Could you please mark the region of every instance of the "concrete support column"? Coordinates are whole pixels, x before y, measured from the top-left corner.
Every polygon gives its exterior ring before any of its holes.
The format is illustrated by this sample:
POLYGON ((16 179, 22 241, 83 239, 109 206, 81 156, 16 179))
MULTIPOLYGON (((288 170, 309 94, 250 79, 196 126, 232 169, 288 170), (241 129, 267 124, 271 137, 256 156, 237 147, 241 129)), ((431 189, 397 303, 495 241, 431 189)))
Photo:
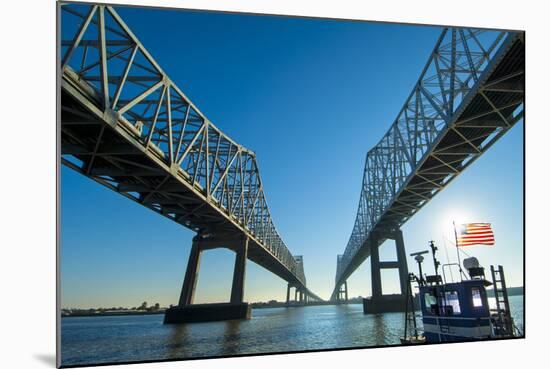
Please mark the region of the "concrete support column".
POLYGON ((183 306, 191 305, 193 303, 194 297, 200 266, 200 259, 202 250, 200 244, 200 236, 198 235, 194 237, 186 271, 178 305, 183 306))
POLYGON ((372 297, 377 298, 382 296, 381 274, 380 271, 379 246, 379 241, 377 235, 371 234, 369 241, 370 242, 371 256, 370 254, 371 264, 371 271, 372 293, 372 297))
POLYGON ((238 248, 236 252, 235 264, 234 269, 233 280, 231 292, 231 303, 242 303, 244 296, 244 286, 246 270, 246 266, 248 246, 248 237, 244 237, 242 244, 238 248))
POLYGON ((406 295, 408 280, 408 273, 409 275, 408 268, 406 258, 406 252, 405 252, 403 236, 402 232, 399 228, 398 230, 396 230, 394 235, 395 239, 397 259, 399 272, 401 293, 402 295, 406 295))
POLYGON ((288 304, 290 300, 290 291, 291 287, 290 284, 287 284, 287 290, 286 299, 286 303, 288 304))
POLYGON ((344 282, 345 292, 345 301, 348 301, 348 290, 347 281, 344 282))
POLYGON ((298 290, 295 286, 294 301, 298 301, 298 290))

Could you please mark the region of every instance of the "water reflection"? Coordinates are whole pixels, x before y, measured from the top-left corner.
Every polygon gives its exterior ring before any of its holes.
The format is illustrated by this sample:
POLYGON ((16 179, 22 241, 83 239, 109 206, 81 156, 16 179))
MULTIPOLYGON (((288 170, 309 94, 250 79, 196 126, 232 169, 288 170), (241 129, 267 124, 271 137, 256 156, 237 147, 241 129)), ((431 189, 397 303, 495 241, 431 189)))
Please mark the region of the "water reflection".
POLYGON ((373 325, 372 333, 374 341, 374 345, 378 345, 387 344, 386 339, 386 331, 388 327, 386 323, 384 314, 373 314, 369 317, 372 319, 372 327, 373 325))
POLYGON ((222 351, 222 355, 230 355, 239 353, 241 339, 240 334, 240 329, 241 321, 234 320, 224 322, 225 326, 223 338, 222 351))
MULTIPOLYGON (((198 323, 175 325, 163 325, 161 315, 72 318, 62 318, 62 364, 67 365, 121 362, 243 354, 252 354, 392 345, 400 344, 399 338, 404 328, 404 315, 400 313, 364 315, 361 304, 351 305, 254 309, 252 320, 198 323)), ((523 300, 521 296, 511 296, 510 300, 513 316, 518 327, 523 328, 523 300)))
POLYGON ((191 356, 189 350, 188 352, 189 347, 188 342, 190 341, 189 332, 189 324, 174 324, 169 326, 171 328, 171 332, 168 339, 168 344, 166 345, 167 357, 172 358, 182 357, 186 357, 191 356))

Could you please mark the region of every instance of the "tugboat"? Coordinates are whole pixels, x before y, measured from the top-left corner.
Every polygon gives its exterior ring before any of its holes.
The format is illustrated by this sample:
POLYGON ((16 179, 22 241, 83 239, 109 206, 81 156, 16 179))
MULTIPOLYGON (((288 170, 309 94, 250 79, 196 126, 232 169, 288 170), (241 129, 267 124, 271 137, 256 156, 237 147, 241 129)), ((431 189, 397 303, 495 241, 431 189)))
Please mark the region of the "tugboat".
POLYGON ((410 272, 405 311, 405 331, 400 343, 409 344, 451 342, 516 337, 521 335, 519 329, 515 326, 511 315, 503 268, 490 266, 492 283, 485 278, 485 272, 475 257, 470 257, 463 260, 463 267, 467 271, 468 277, 464 272, 459 263, 446 264, 442 266, 442 275, 438 273, 440 264, 436 257, 437 248, 432 240, 430 246, 433 259, 435 274, 423 276, 422 269, 423 255, 429 253, 429 250, 411 254, 418 264, 419 275, 410 272), (416 305, 420 307, 423 330, 423 334, 417 325, 412 287, 412 283, 416 283, 419 291, 416 305), (460 278, 460 282, 448 281, 444 268, 458 267, 460 278), (496 310, 489 307, 486 288, 492 284, 496 302, 496 310))

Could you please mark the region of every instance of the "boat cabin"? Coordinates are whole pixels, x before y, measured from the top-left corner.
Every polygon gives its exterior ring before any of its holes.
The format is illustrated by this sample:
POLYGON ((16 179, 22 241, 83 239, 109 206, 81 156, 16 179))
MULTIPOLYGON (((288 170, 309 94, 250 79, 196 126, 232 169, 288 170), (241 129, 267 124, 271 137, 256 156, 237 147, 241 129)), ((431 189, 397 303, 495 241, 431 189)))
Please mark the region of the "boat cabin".
POLYGON ((426 342, 431 343, 476 340, 494 338, 514 337, 519 330, 515 326, 511 315, 503 268, 491 266, 492 283, 485 278, 485 272, 475 257, 470 257, 463 260, 464 268, 467 272, 468 277, 463 271, 459 263, 446 264, 442 266, 442 274, 439 273, 440 264, 436 257, 437 248, 432 240, 430 243, 435 274, 425 276, 422 270, 423 255, 430 251, 423 251, 412 253, 418 265, 419 274, 409 273, 405 313, 405 331, 401 340, 404 344, 421 343, 426 342), (423 335, 418 334, 411 282, 418 285, 418 299, 422 315, 423 335), (458 266, 460 281, 454 281, 448 282, 445 272, 445 267, 458 266), (496 309, 491 309, 488 302, 487 289, 491 285, 495 295, 496 309))
POLYGON ((427 283, 419 288, 420 303, 425 337, 427 342, 442 342, 472 340, 477 340, 492 337, 491 314, 486 289, 491 283, 484 279, 470 279, 455 283, 438 284, 434 283, 427 283))

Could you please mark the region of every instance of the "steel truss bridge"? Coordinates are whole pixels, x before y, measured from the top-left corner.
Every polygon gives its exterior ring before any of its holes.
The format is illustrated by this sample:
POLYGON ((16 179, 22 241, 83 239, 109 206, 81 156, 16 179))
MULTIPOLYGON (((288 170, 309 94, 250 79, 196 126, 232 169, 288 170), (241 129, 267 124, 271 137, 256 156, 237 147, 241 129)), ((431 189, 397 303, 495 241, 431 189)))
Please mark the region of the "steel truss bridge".
POLYGON ((396 233, 402 225, 478 158, 523 117, 524 99, 524 34, 520 32, 507 32, 462 28, 444 28, 417 82, 387 133, 367 154, 358 209, 352 233, 343 254, 338 256, 335 284, 330 300, 338 300, 344 288, 347 295, 347 279, 367 257, 372 256, 373 270, 373 296, 380 293, 380 268, 399 268, 401 277, 407 276, 401 235, 396 233), (401 242, 398 251, 398 261, 381 263, 378 259, 378 247, 388 237, 401 242))
POLYGON ((61 144, 62 164, 116 192, 196 232, 179 305, 192 304, 201 251, 217 247, 227 247, 237 252, 231 302, 242 302, 245 260, 249 259, 280 277, 298 290, 303 301, 321 299, 306 287, 302 258, 292 255, 276 229, 268 207, 255 153, 234 141, 208 120, 161 68, 112 7, 99 5, 63 4, 59 8, 62 27, 60 44, 61 58, 59 73, 61 89, 61 144))

